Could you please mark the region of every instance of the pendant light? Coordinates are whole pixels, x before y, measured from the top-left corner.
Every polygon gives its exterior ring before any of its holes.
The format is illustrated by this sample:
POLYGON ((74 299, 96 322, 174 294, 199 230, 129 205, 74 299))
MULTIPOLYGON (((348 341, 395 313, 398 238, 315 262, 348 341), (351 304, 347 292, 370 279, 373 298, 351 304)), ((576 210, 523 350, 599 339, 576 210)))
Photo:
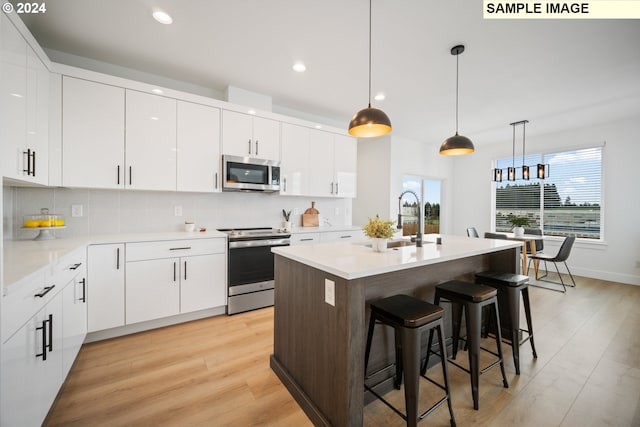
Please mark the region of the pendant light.
MULTIPOLYGON (((527 120, 521 120, 521 121, 510 123, 513 129, 512 150, 512 166, 507 168, 507 181, 517 181, 516 173, 517 169, 522 169, 521 179, 528 181, 531 177, 530 171, 531 167, 525 164, 525 151, 526 149, 525 142, 526 124, 530 122, 527 120), (515 130, 517 125, 522 125, 523 130, 522 135, 522 166, 517 168, 515 166, 515 130)), ((536 166, 536 177, 543 180, 549 175, 549 165, 538 163, 536 166)), ((492 173, 492 180, 495 182, 502 182, 503 174, 503 169, 495 168, 492 173)))
POLYGON ((392 131, 392 127, 389 117, 382 110, 371 107, 371 18, 371 0, 369 0, 369 88, 369 98, 368 107, 357 112, 353 117, 350 122, 348 131, 350 135, 363 138, 375 137, 384 135, 392 131))
POLYGON ((464 45, 456 45, 451 50, 451 55, 456 55, 456 131, 455 135, 446 139, 442 144, 440 148, 440 154, 445 155, 461 155, 473 153, 475 151, 474 146, 470 139, 464 136, 458 134, 458 79, 459 75, 458 68, 458 56, 464 52, 464 45))

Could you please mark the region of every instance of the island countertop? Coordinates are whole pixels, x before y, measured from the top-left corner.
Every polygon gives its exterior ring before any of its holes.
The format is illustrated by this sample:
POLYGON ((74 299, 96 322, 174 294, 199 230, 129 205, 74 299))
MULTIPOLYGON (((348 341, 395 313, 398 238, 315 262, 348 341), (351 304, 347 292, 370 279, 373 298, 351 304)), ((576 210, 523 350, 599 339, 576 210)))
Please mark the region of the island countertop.
POLYGON ((390 248, 385 252, 374 252, 370 246, 371 241, 365 240, 354 242, 333 242, 294 246, 286 246, 271 248, 274 253, 349 280, 433 264, 499 251, 510 248, 521 247, 521 242, 494 239, 470 238, 462 236, 430 234, 423 237, 423 247, 419 248, 414 245, 390 248), (441 237, 442 243, 436 244, 436 237, 441 237))

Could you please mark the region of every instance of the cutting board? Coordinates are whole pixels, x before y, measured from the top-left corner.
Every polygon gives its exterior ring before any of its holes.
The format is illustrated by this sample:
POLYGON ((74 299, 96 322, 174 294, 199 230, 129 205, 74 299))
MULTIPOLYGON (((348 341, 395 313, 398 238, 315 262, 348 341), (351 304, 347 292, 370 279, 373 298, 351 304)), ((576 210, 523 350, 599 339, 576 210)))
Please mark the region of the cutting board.
POLYGON ((315 227, 319 226, 319 211, 315 207, 315 201, 312 201, 312 206, 305 211, 302 215, 302 227, 315 227))

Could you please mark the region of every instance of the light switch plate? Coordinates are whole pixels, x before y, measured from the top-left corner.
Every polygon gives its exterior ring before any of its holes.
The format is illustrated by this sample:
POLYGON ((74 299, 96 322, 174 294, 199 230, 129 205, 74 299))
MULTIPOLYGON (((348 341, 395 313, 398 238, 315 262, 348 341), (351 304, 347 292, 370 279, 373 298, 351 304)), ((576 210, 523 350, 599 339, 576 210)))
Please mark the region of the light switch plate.
POLYGON ((331 280, 327 279, 325 279, 325 302, 330 305, 335 306, 335 282, 331 280))

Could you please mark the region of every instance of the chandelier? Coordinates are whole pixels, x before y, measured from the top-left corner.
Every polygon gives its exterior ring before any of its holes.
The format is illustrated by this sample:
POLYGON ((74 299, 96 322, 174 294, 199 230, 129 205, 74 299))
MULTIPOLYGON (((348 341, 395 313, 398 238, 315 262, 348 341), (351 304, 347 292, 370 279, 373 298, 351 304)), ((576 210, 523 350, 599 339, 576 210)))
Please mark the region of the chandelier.
MULTIPOLYGON (((509 124, 513 129, 512 152, 512 165, 506 169, 507 181, 517 181, 517 170, 521 171, 520 179, 528 181, 531 177, 531 167, 525 164, 525 132, 527 120, 523 120, 515 122, 509 124), (522 125, 522 166, 516 167, 515 164, 515 142, 516 126, 522 125)), ((536 173, 536 177, 539 179, 545 179, 549 174, 549 165, 547 164, 538 163, 535 167, 536 173)), ((505 169, 494 168, 492 174, 492 180, 495 182, 502 182, 505 169)))

